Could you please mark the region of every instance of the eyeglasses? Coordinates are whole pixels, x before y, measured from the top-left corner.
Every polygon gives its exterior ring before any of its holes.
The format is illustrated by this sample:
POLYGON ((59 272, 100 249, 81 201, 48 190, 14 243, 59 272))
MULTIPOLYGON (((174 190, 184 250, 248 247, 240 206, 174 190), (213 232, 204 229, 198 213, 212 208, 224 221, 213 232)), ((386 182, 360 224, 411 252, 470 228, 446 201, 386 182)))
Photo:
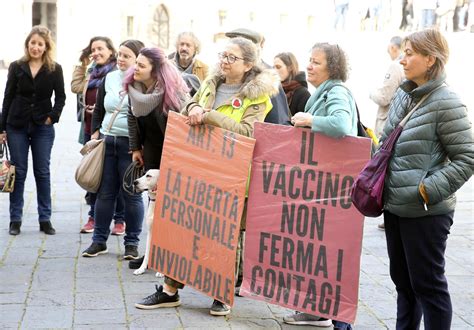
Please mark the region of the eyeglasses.
POLYGON ((224 53, 218 53, 218 57, 220 61, 224 61, 224 59, 230 64, 232 64, 236 62, 236 60, 244 60, 244 58, 242 58, 232 55, 231 54, 227 55, 224 53))

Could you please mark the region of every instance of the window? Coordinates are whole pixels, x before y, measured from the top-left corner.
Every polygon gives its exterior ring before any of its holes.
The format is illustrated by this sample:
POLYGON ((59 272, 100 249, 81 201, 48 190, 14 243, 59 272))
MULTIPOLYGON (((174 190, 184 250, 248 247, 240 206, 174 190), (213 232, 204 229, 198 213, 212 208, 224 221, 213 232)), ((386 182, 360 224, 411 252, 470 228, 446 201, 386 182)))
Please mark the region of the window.
POLYGON ((314 27, 315 19, 315 17, 313 16, 308 16, 307 19, 307 23, 308 31, 312 31, 314 27))
POLYGON ((222 27, 223 27, 227 16, 227 11, 225 10, 219 10, 218 15, 219 13, 219 26, 222 27))
POLYGON ((127 36, 132 37, 134 34, 134 17, 132 16, 127 16, 127 36))
POLYGON ((152 27, 152 40, 155 40, 155 44, 160 47, 165 49, 169 48, 169 15, 168 11, 164 5, 159 5, 156 9, 154 13, 152 27))

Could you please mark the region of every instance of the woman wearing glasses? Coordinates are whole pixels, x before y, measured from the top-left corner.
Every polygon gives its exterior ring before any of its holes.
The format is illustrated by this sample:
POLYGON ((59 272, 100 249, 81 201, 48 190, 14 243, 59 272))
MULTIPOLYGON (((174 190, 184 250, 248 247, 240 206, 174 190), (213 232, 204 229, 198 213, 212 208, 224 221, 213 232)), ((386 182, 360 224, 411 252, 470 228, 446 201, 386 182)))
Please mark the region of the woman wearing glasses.
MULTIPOLYGON (((256 65, 259 61, 257 48, 251 41, 238 37, 229 40, 223 52, 219 54, 219 61, 217 69, 207 80, 203 82, 199 90, 183 109, 183 113, 188 116, 187 122, 191 125, 209 124, 247 136, 252 137, 255 121, 263 122, 266 115, 272 108, 270 97, 278 92, 279 80, 278 76, 272 70, 264 70, 256 65)), ((159 287, 157 291, 136 304, 136 308, 149 309, 164 307, 174 307, 180 305, 178 289, 184 288, 183 284, 166 277, 164 285, 159 287)), ((230 307, 215 299, 210 311, 211 315, 220 316, 230 314, 230 307)))
POLYGON ((223 52, 219 53, 219 62, 217 72, 204 82, 200 89, 184 109, 184 114, 188 115, 188 123, 192 125, 201 124, 211 124, 249 137, 253 137, 253 126, 256 121, 262 122, 267 114, 273 108, 269 98, 278 91, 279 77, 270 70, 264 70, 257 65, 259 59, 256 47, 253 43, 241 37, 230 39, 223 52))

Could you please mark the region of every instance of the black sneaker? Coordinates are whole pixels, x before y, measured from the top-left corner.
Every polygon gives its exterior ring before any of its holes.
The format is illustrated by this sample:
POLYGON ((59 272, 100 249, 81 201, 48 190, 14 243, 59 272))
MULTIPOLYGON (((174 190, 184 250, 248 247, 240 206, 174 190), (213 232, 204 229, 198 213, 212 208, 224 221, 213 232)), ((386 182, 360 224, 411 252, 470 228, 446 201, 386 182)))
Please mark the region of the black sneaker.
POLYGON ((157 287, 159 286, 155 285, 157 291, 154 293, 146 297, 139 302, 135 303, 135 307, 141 309, 155 309, 165 307, 176 307, 180 305, 180 299, 177 291, 173 296, 169 296, 169 295, 163 292, 163 286, 157 287))
POLYGON ((90 247, 83 251, 82 256, 85 257, 95 257, 99 255, 100 254, 104 254, 109 252, 105 243, 97 243, 93 242, 90 246, 90 247))
POLYGON ((125 248, 124 259, 127 260, 131 260, 138 259, 139 257, 137 246, 131 245, 126 245, 125 248))
POLYGON ((217 300, 214 300, 212 306, 210 310, 210 314, 216 316, 221 316, 228 315, 230 312, 230 306, 227 305, 217 300))
POLYGON ((144 260, 144 256, 143 256, 136 259, 132 259, 129 263, 129 268, 132 269, 139 269, 142 264, 144 260))

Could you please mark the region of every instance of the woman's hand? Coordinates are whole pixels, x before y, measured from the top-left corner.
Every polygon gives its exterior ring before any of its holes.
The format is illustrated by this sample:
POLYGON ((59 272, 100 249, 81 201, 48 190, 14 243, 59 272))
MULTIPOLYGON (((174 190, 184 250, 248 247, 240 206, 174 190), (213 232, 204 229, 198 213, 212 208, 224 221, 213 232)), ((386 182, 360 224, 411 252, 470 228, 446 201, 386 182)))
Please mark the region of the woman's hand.
POLYGON ((205 112, 203 108, 199 106, 194 106, 189 112, 187 117, 186 122, 188 125, 197 125, 202 124, 202 119, 203 115, 205 112))
POLYGON ((99 130, 97 130, 91 135, 91 139, 98 139, 100 135, 100 134, 99 130))
POLYGON ((296 127, 311 127, 312 125, 313 115, 303 112, 297 112, 291 119, 291 123, 296 127))
POLYGON ((7 141, 7 135, 6 131, 2 132, 0 134, 0 143, 3 143, 7 141))
POLYGON ((144 163, 142 150, 136 150, 132 152, 132 161, 134 161, 138 162, 140 166, 144 166, 144 163))
POLYGON ((50 117, 47 117, 46 121, 43 123, 46 125, 51 125, 52 123, 52 121, 50 117))
POLYGON ((94 112, 95 104, 93 105, 85 105, 85 110, 87 113, 92 114, 94 112))

